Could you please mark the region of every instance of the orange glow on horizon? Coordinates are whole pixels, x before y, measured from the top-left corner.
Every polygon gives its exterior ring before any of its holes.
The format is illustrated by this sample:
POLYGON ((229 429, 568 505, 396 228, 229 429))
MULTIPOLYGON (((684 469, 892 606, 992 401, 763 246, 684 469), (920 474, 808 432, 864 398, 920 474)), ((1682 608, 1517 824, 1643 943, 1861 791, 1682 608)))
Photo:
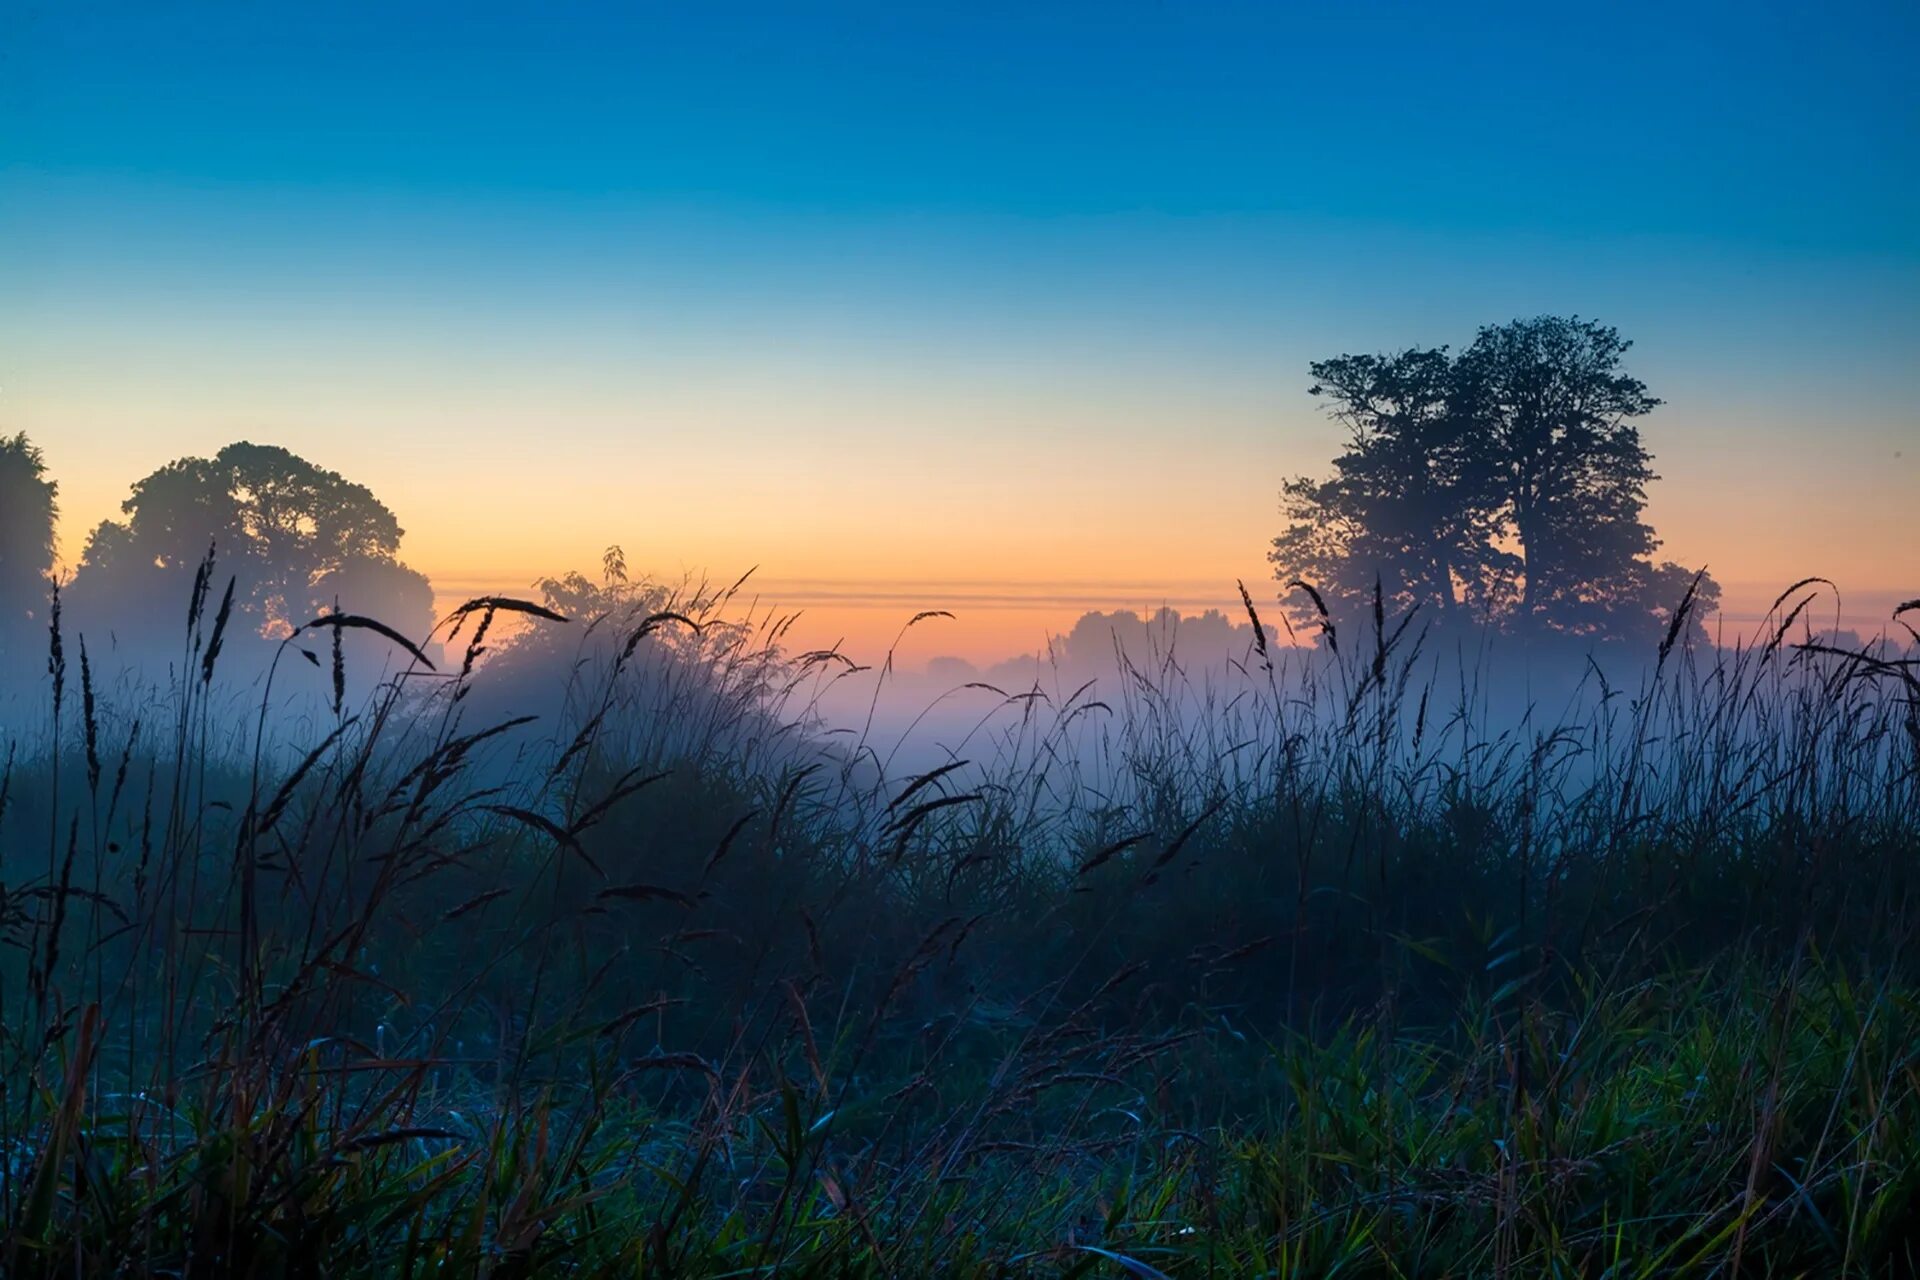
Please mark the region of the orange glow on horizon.
MULTIPOLYGON (((1189 618, 1215 608, 1237 625, 1246 621, 1244 608, 1230 578, 1222 591, 1209 593, 1198 583, 1170 583, 1157 592, 1145 584, 936 582, 918 585, 888 580, 774 579, 755 576, 738 596, 729 616, 760 618, 801 614, 784 641, 789 652, 836 648, 861 663, 879 663, 894 649, 897 666, 914 671, 933 659, 957 657, 982 667, 1043 652, 1049 638, 1065 634, 1086 613, 1128 611, 1147 616, 1166 606, 1189 618), (908 628, 916 613, 943 610, 953 616, 928 618, 908 628)), ((1826 594, 1802 617, 1817 632, 1839 626, 1869 638, 1891 629, 1890 612, 1904 598, 1892 591, 1845 592, 1837 603, 1826 594)), ((1707 621, 1708 634, 1728 645, 1754 637, 1769 606, 1787 583, 1723 582, 1722 610, 1707 621)), ((473 596, 492 593, 530 594, 530 578, 508 580, 479 576, 435 578, 437 610, 443 615, 473 596)), ((1265 578, 1247 583, 1263 622, 1287 643, 1275 583, 1265 578)))

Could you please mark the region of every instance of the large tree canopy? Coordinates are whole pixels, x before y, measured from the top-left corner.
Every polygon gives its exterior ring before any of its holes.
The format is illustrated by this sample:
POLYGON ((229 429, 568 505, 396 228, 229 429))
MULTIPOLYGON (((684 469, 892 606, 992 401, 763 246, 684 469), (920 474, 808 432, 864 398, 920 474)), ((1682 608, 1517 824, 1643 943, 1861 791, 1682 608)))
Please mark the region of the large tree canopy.
POLYGON ((124 639, 136 623, 164 626, 168 644, 178 636, 170 627, 185 617, 187 592, 196 568, 211 547, 218 557, 218 577, 235 577, 235 614, 265 638, 281 635, 333 607, 378 618, 407 636, 424 637, 432 625, 432 595, 426 579, 396 559, 403 532, 392 512, 366 488, 279 447, 240 442, 224 448, 215 457, 178 459, 137 482, 123 507, 126 520, 104 522, 93 531, 71 591, 77 611, 93 622, 107 621, 124 639))
POLYGON ((0 437, 0 663, 11 663, 17 649, 36 641, 30 639, 46 606, 55 550, 55 524, 57 516, 57 484, 47 476, 43 454, 23 433, 10 438, 0 437))
POLYGON ((1399 611, 1425 606, 1444 622, 1463 612, 1484 618, 1501 605, 1513 574, 1513 556, 1495 546, 1493 466, 1489 442, 1458 409, 1454 393, 1454 366, 1444 347, 1385 355, 1347 355, 1313 364, 1311 395, 1328 397, 1333 416, 1349 428, 1349 445, 1327 481, 1298 478, 1287 483, 1282 496, 1291 527, 1277 540, 1274 558, 1284 576, 1313 582, 1326 598, 1359 608, 1379 579, 1386 601, 1399 611))
MULTIPOLYGON (((1281 491, 1288 527, 1275 541, 1271 557, 1281 581, 1310 583, 1337 620, 1365 615, 1377 583, 1385 605, 1399 613, 1420 609, 1441 626, 1466 620, 1514 631, 1641 643, 1658 640, 1693 575, 1679 566, 1651 560, 1659 542, 1643 518, 1647 484, 1656 477, 1634 421, 1661 403, 1620 366, 1630 346, 1614 329, 1581 318, 1545 317, 1483 328, 1467 351, 1451 357, 1445 347, 1379 355, 1346 355, 1312 364, 1312 394, 1328 397, 1333 415, 1350 429, 1348 443, 1328 479, 1294 478, 1281 491)), ((1310 617, 1318 608, 1303 592, 1289 606, 1310 617)), ((1702 578, 1701 604, 1711 606, 1718 589, 1702 578)))

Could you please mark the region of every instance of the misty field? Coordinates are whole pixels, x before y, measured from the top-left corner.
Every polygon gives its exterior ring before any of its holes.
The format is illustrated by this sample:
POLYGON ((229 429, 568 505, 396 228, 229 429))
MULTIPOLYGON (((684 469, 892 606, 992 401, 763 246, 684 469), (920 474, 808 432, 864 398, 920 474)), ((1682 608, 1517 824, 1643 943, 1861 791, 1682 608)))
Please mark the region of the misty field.
POLYGON ((617 3, 0 0, 0 1280, 1920 1280, 1920 0, 1807 3, 617 3))
POLYGON ((1704 649, 1682 638, 1683 605, 1655 661, 1629 679, 1574 663, 1563 696, 1495 715, 1500 653, 1442 652, 1380 622, 1311 649, 1256 643, 1231 669, 1202 673, 1167 653, 1123 655, 1109 680, 963 691, 984 712, 938 767, 913 768, 815 714, 832 689, 886 687, 837 653, 783 654, 780 619, 743 612, 729 592, 648 593, 591 618, 503 597, 472 601, 435 632, 444 661, 355 614, 316 618, 236 693, 221 681, 227 616, 210 563, 197 577, 169 678, 156 690, 113 684, 55 615, 32 713, 0 728, 0 1181, 6 1274, 917 1276, 1911 1275, 1920 1270, 1920 993, 1911 946, 1920 868, 1920 686, 1913 657, 1814 642, 1790 591, 1751 645, 1704 649), (290 688, 308 712, 266 712, 290 688))

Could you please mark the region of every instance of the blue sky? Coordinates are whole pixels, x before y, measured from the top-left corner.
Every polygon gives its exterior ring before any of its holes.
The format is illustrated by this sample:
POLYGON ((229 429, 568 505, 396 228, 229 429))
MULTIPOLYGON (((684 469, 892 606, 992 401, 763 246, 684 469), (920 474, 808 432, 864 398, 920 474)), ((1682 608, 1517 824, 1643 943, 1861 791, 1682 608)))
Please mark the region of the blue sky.
POLYGON ((825 213, 906 208, 1020 215, 1274 213, 1432 230, 1698 236, 1718 242, 1910 255, 1920 243, 1920 178, 1912 164, 1917 107, 1906 75, 1920 41, 1920 12, 1907 4, 1797 6, 1045 5, 702 6, 247 5, 41 6, 15 26, 7 97, 13 165, 140 177, 556 199, 626 195, 825 213))
POLYGON ((608 540, 662 571, 770 560, 790 578, 1124 584, 1169 595, 1259 574, 1281 477, 1323 467, 1338 437, 1304 396, 1306 360, 1341 351, 1470 339, 1475 325, 1548 310, 1599 315, 1637 339, 1636 368, 1671 403, 1646 429, 1665 475, 1653 511, 1673 553, 1736 581, 1848 574, 1870 591, 1899 591, 1920 550, 1911 519, 1920 396, 1920 101, 1907 80, 1920 49, 1920 9, 1910 4, 1799 6, 1032 5, 746 6, 253 5, 23 6, 0 50, 0 424, 41 439, 66 487, 68 555, 146 469, 242 435, 281 441, 373 485, 410 527, 409 557, 449 577, 586 565, 608 540), (569 493, 564 513, 535 520, 461 496, 503 481, 569 493))

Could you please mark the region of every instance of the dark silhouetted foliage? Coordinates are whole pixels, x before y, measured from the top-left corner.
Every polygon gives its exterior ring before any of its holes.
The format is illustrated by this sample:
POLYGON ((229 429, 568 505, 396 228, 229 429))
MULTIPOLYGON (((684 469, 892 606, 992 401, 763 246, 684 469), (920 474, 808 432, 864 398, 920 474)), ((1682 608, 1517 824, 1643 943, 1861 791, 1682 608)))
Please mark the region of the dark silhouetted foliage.
POLYGON ((82 629, 111 630, 124 651, 144 653, 141 636, 161 636, 173 646, 183 591, 211 546, 218 554, 218 575, 237 580, 234 636, 279 637, 333 608, 382 618, 404 635, 423 638, 433 625, 431 589, 425 577, 396 559, 403 531, 392 513, 370 490, 280 447, 242 442, 227 446, 212 458, 185 458, 169 464, 134 484, 121 521, 104 521, 92 532, 70 594, 76 622, 82 629))
MULTIPOLYGON (((1327 397, 1351 436, 1329 479, 1295 478, 1283 486, 1282 503, 1289 525, 1270 554, 1280 581, 1312 583, 1335 622, 1361 619, 1372 607, 1377 582, 1383 607, 1398 615, 1419 609, 1437 626, 1467 620, 1529 635, 1617 641, 1644 649, 1660 642, 1695 573, 1676 564, 1653 562, 1660 543, 1643 517, 1647 484, 1656 477, 1634 421, 1661 403, 1620 366, 1630 345, 1615 329, 1579 318, 1544 317, 1483 328, 1467 351, 1450 357, 1445 347, 1379 355, 1346 355, 1312 364, 1313 394, 1327 397)), ((1698 621, 1717 601, 1717 585, 1703 576, 1694 592, 1690 637, 1705 638, 1698 621)), ((1317 620, 1320 605, 1300 591, 1290 601, 1302 620, 1317 620)))
POLYGON ((38 649, 37 622, 46 609, 48 582, 55 555, 55 523, 58 512, 56 482, 49 478, 42 452, 21 433, 10 438, 0 437, 0 664, 9 663, 17 652, 38 649))

